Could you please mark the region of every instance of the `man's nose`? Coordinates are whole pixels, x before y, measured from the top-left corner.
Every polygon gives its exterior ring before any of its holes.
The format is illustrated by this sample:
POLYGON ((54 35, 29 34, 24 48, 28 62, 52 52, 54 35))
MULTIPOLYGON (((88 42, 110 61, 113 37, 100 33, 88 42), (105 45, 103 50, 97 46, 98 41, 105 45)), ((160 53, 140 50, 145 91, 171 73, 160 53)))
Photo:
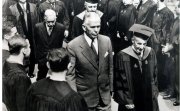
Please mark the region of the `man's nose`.
POLYGON ((140 45, 140 48, 143 49, 144 47, 144 45, 140 45))
POLYGON ((98 27, 95 27, 94 30, 96 32, 98 32, 98 27))

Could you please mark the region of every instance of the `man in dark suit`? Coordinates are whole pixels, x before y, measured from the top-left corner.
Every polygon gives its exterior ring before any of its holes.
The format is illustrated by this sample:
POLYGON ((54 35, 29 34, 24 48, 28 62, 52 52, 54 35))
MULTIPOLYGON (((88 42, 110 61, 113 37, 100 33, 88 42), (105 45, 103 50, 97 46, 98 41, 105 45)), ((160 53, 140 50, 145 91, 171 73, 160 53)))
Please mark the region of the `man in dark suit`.
POLYGON ((101 111, 103 108, 103 111, 111 111, 111 97, 110 93, 113 89, 112 85, 113 79, 112 75, 113 73, 113 69, 112 48, 110 38, 99 34, 101 22, 100 17, 97 13, 93 12, 89 12, 85 14, 84 21, 82 25, 84 32, 84 33, 73 40, 68 44, 67 48, 70 54, 71 60, 71 67, 68 74, 67 75, 67 80, 73 89, 78 92, 84 97, 89 109, 89 111, 101 111))
POLYGON ((36 50, 36 54, 38 65, 38 69, 39 69, 38 73, 37 80, 39 80, 46 77, 48 70, 48 69, 46 65, 47 60, 46 57, 49 50, 54 48, 58 48, 62 47, 64 36, 65 27, 61 24, 56 22, 56 12, 51 9, 47 9, 45 12, 45 18, 44 16, 45 22, 42 22, 35 25, 35 40, 36 50))

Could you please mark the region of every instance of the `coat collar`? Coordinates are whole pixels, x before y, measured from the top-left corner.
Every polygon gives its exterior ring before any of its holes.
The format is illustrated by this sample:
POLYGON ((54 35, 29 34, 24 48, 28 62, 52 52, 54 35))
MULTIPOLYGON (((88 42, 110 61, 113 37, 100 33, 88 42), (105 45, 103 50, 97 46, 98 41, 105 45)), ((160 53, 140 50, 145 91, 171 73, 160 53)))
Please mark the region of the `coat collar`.
MULTIPOLYGON (((129 47, 122 50, 122 52, 123 52, 137 59, 139 59, 139 58, 135 53, 132 48, 132 46, 129 46, 129 47)), ((144 54, 142 60, 145 60, 148 56, 151 50, 151 48, 147 46, 146 46, 144 50, 144 54)))
POLYGON ((87 60, 97 69, 98 69, 98 65, 97 65, 96 61, 95 57, 96 58, 93 52, 87 42, 84 37, 84 35, 80 36, 81 38, 80 39, 81 41, 79 45, 81 47, 82 51, 82 53, 87 60))
POLYGON ((59 31, 57 29, 57 24, 56 22, 51 33, 51 35, 48 34, 46 24, 44 21, 42 29, 44 33, 46 33, 47 36, 45 38, 48 43, 48 44, 52 42, 51 41, 53 41, 53 38, 54 40, 56 36, 59 31), (47 39, 50 38, 52 39, 47 39), (50 41, 49 41, 49 40, 50 40, 50 41))

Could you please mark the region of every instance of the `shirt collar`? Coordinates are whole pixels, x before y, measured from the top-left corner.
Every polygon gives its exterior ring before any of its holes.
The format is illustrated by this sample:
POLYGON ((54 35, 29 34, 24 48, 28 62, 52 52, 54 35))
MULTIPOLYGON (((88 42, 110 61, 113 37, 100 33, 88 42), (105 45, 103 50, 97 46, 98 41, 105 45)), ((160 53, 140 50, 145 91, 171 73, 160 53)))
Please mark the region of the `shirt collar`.
POLYGON ((26 11, 27 7, 26 9, 27 4, 26 6, 27 3, 26 2, 23 4, 19 2, 20 5, 23 10, 24 7, 26 11))
MULTIPOLYGON (((89 46, 91 46, 91 44, 92 40, 85 34, 87 33, 84 33, 85 40, 86 40, 89 46)), ((94 42, 97 42, 97 38, 96 39, 95 37, 94 42)))

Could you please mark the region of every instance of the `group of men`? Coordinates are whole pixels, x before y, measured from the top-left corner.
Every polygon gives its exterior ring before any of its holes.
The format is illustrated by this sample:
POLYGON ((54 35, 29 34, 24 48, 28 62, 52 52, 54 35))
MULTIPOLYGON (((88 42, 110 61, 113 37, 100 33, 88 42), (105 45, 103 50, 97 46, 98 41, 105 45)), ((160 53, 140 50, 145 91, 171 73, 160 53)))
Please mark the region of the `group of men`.
MULTIPOLYGON (((177 98, 173 105, 179 105, 179 98, 178 85, 175 89, 174 80, 179 74, 178 65, 179 67, 179 24, 178 26, 180 2, 176 3, 176 11, 177 17, 174 23, 174 14, 166 6, 163 0, 151 1, 153 0, 143 0, 139 1, 138 5, 134 5, 132 0, 89 0, 73 2, 54 0, 38 1, 33 1, 36 5, 25 0, 20 0, 6 9, 8 13, 3 14, 4 23, 3 28, 3 102, 10 111, 72 111, 111 111, 111 97, 119 104, 118 111, 159 111, 157 98, 159 93, 158 89, 162 90, 167 89, 165 99, 170 98, 175 94, 177 98), (30 78, 34 76, 34 67, 37 62, 38 65, 37 82, 31 84, 30 78), (83 1, 85 10, 74 6, 83 1), (168 83, 164 87, 162 79, 166 79, 168 83)), ((175 81, 177 86, 179 80, 175 81)))

